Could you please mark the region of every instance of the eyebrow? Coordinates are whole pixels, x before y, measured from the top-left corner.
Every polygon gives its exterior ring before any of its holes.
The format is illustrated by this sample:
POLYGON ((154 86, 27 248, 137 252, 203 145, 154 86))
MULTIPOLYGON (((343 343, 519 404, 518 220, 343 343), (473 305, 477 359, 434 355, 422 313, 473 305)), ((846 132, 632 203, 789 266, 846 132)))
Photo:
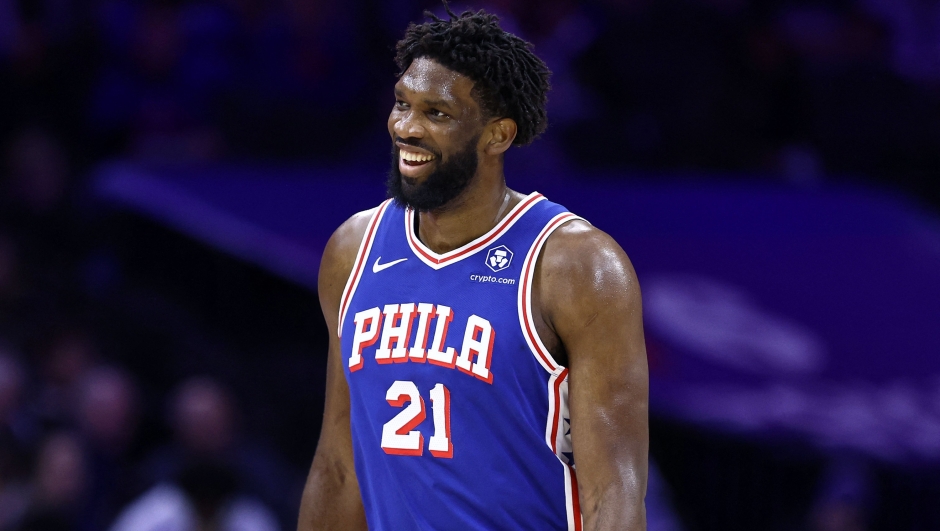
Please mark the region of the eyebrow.
MULTIPOLYGON (((434 107, 441 107, 446 108, 450 110, 454 108, 452 103, 442 99, 422 99, 422 103, 429 106, 434 107)), ((401 97, 404 95, 404 91, 396 87, 394 90, 396 97, 401 97)))
POLYGON ((443 107, 448 109, 452 109, 454 107, 451 103, 444 100, 430 100, 426 99, 422 101, 427 105, 434 107, 443 107))

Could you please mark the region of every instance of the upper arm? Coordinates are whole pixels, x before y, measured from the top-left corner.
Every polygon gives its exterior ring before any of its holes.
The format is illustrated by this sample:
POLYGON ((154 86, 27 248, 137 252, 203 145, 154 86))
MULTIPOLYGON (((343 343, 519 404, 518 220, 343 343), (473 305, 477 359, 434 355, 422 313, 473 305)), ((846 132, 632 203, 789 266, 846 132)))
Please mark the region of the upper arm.
POLYGON ((374 211, 370 210, 356 214, 339 227, 331 237, 324 251, 318 277, 318 292, 320 304, 329 333, 329 346, 327 367, 326 392, 322 427, 317 449, 317 459, 328 462, 323 464, 340 465, 346 468, 352 467, 352 454, 349 421, 349 392, 343 369, 338 332, 339 308, 345 285, 351 273, 359 247, 369 221, 374 211))
POLYGON ((648 439, 648 371, 642 325, 641 297, 636 275, 628 257, 616 242, 606 234, 583 221, 574 221, 559 228, 546 242, 539 275, 541 313, 549 328, 554 331, 567 357, 569 372, 569 402, 573 447, 578 474, 581 505, 586 521, 604 505, 615 504, 630 512, 617 517, 640 524, 646 487, 648 439))
POLYGON ((298 531, 311 531, 315 529, 363 529, 367 527, 354 465, 351 435, 349 389, 345 378, 337 326, 340 303, 346 283, 354 265, 360 244, 373 211, 366 211, 353 216, 335 231, 328 243, 322 257, 318 280, 319 299, 330 336, 327 368, 325 404, 319 441, 302 499, 298 520, 298 531))

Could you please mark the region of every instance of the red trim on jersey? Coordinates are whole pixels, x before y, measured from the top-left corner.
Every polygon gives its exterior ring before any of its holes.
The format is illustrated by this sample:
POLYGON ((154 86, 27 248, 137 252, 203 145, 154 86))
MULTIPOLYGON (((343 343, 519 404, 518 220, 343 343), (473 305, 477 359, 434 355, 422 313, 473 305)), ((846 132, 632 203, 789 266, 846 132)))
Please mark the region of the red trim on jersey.
POLYGON ((566 499, 570 493, 571 498, 566 500, 566 510, 568 514, 569 530, 582 531, 582 525, 576 476, 574 468, 568 465, 558 453, 559 428, 563 419, 561 387, 568 377, 568 369, 557 364, 538 336, 531 313, 531 285, 539 253, 548 236, 563 223, 582 218, 569 212, 557 215, 543 228, 528 251, 524 262, 518 301, 520 323, 526 340, 540 364, 550 372, 549 385, 549 409, 550 415, 546 427, 547 444, 566 469, 566 499))
POLYGON ((542 194, 534 193, 514 207, 512 211, 487 235, 481 240, 470 243, 463 247, 442 255, 438 255, 426 249, 414 233, 414 210, 407 210, 405 217, 407 237, 412 250, 422 258, 436 265, 440 265, 458 260, 488 245, 501 236, 509 226, 533 204, 543 199, 542 194))
POLYGON ((571 489, 573 516, 575 531, 582 531, 582 515, 581 515, 577 481, 575 469, 569 465, 565 465, 569 467, 571 482, 571 489))
POLYGON ((565 368, 558 374, 554 383, 553 394, 553 400, 555 408, 555 414, 552 420, 551 441, 551 449, 557 456, 557 441, 558 429, 561 418, 561 413, 560 409, 561 405, 561 395, 560 388, 568 373, 568 369, 565 368))
MULTIPOLYGON (((529 311, 530 292, 529 294, 529 278, 534 271, 538 253, 534 252, 528 257, 521 281, 521 303, 522 319, 524 326, 524 331, 529 338, 531 345, 544 363, 554 371, 559 367, 550 354, 542 349, 541 343, 536 334, 529 311)), ((540 249, 543 242, 547 237, 559 225, 573 219, 579 219, 575 214, 567 213, 558 216, 544 228, 529 251, 540 249)))
POLYGON ((363 269, 365 258, 370 252, 378 224, 391 200, 392 199, 388 199, 381 204, 372 219, 364 237, 363 242, 354 263, 353 271, 344 290, 339 313, 339 320, 337 333, 337 337, 341 338, 345 315, 350 301, 354 293, 363 269))

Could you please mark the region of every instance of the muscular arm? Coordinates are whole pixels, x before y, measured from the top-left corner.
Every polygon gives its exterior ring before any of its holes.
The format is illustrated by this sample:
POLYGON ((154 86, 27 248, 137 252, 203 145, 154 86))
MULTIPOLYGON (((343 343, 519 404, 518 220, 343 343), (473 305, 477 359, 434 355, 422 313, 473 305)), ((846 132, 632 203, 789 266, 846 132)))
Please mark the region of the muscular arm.
POLYGON ((560 344, 556 347, 569 368, 569 401, 573 448, 576 462, 580 504, 585 531, 623 529, 638 531, 646 529, 644 498, 646 490, 648 439, 648 370, 642 326, 640 291, 634 270, 626 254, 609 236, 581 221, 574 221, 558 229, 546 243, 537 275, 541 314, 546 326, 552 330, 560 344))
POLYGON ((298 522, 298 531, 331 530, 366 530, 367 526, 354 467, 350 426, 350 411, 349 392, 344 373, 337 330, 340 299, 372 211, 354 215, 334 233, 327 245, 321 263, 318 280, 319 300, 330 335, 326 383, 325 405, 321 432, 316 451, 303 494, 298 522))

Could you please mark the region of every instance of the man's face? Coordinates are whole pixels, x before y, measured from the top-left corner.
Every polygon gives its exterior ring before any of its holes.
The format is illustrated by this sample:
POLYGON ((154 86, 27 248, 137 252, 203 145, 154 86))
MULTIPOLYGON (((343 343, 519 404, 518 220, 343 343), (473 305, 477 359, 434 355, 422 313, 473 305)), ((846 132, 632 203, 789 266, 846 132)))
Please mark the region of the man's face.
POLYGON ((389 116, 388 127, 393 144, 393 158, 388 184, 389 195, 401 204, 419 211, 428 211, 441 208, 465 190, 475 175, 479 157, 479 141, 484 125, 481 109, 472 94, 473 82, 465 76, 448 69, 431 59, 417 58, 408 68, 395 86, 396 102, 389 116))

